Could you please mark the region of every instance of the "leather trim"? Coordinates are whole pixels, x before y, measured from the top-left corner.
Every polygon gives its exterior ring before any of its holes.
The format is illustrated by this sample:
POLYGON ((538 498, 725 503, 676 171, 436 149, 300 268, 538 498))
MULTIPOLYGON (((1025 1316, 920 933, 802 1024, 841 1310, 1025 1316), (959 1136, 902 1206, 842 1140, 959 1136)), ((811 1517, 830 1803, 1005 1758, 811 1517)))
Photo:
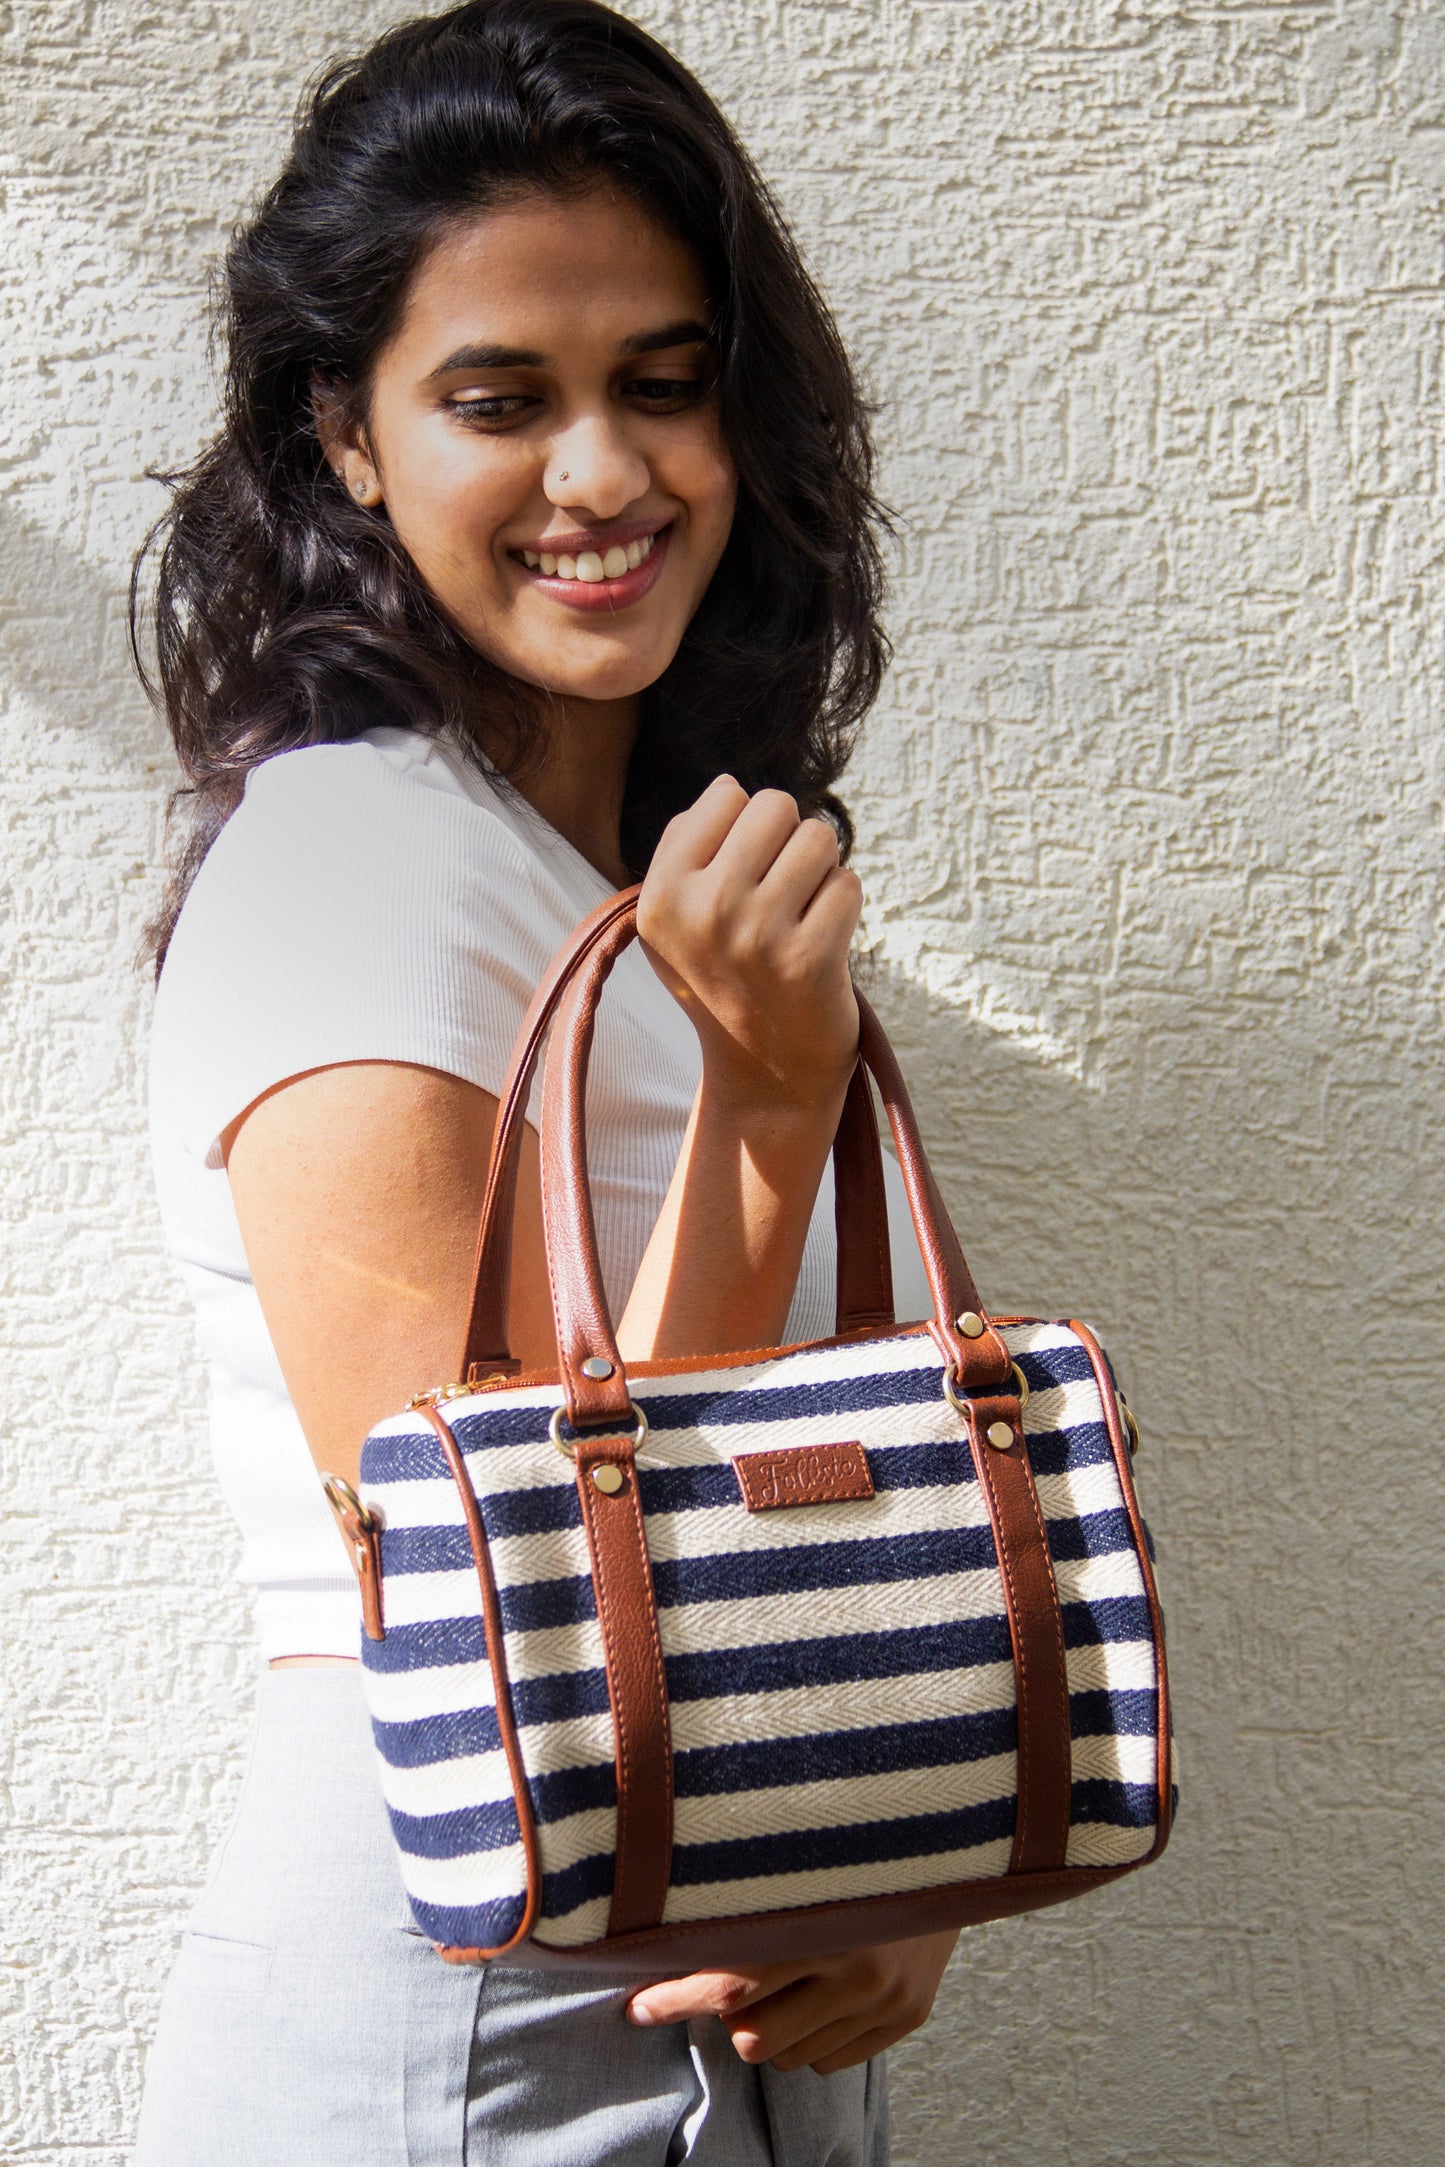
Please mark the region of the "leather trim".
MULTIPOLYGON (((866 1328, 829 1338, 695 1356, 637 1360, 628 1365, 629 1378, 647 1378, 754 1364, 792 1353, 845 1345, 865 1344, 871 1339, 889 1339, 913 1336, 933 1336, 927 1322, 882 1328, 866 1328)), ((468 1397, 477 1398, 506 1390, 561 1386, 560 1371, 553 1367, 482 1379, 470 1388, 468 1397)), ((1011 1318, 1010 1323, 1043 1321, 1011 1318)))
POLYGON ((582 923, 565 949, 554 958, 529 1004, 513 1053, 499 1106, 473 1271, 473 1295, 458 1377, 466 1379, 474 1367, 481 1371, 520 1367, 509 1352, 508 1312, 516 1193, 523 1123, 532 1076, 551 1019, 581 957, 634 907, 640 889, 635 886, 603 901, 582 923))
POLYGON ((541 1137, 541 1175, 544 1239, 563 1392, 570 1422, 578 1431, 601 1425, 630 1426, 630 1393, 608 1306, 599 1260, 586 1153, 585 1108, 586 1078, 598 1002, 612 964, 634 936, 635 920, 620 921, 593 949, 569 985, 559 1007, 544 1077, 541 1137), (606 1367, 602 1376, 587 1376, 583 1366, 591 1357, 606 1367))
MULTIPOLYGON (((541 1141, 543 1214, 563 1389, 570 1421, 577 1429, 624 1422, 629 1404, 628 1387, 608 1310, 596 1249, 595 1226, 586 1174, 585 1081, 597 1001, 614 960, 635 933, 635 920, 620 918, 590 950, 558 1007, 544 1086, 541 1141), (588 1378, 582 1366, 589 1355, 605 1361, 606 1376, 588 1378)), ((972 1393, 1008 1385, 1011 1364, 1004 1342, 988 1321, 974 1337, 965 1336, 956 1320, 963 1310, 983 1308, 927 1160, 899 1065, 871 1007, 859 994, 860 1058, 873 1072, 888 1116, 935 1305, 933 1335, 962 1390, 972 1393)))
POLYGON ((961 1390, 969 1393, 1007 1385, 1011 1364, 1006 1347, 989 1321, 925 1153, 910 1099, 896 1056, 870 1004, 859 992, 860 1056, 876 1079, 890 1126, 935 1307, 934 1336, 961 1390), (974 1311, 985 1321, 982 1333, 970 1339, 959 1330, 957 1319, 965 1311, 974 1311))
POLYGON ((871 1340, 930 1335, 926 1322, 904 1326, 863 1327, 823 1339, 689 1357, 638 1360, 629 1364, 629 1375, 634 1378, 665 1376, 756 1364, 796 1352, 821 1350, 839 1346, 865 1345, 871 1340))
POLYGON ((509 1682, 500 1605, 480 1510, 460 1449, 446 1422, 432 1406, 417 1409, 434 1429, 460 1495, 472 1553, 479 1580, 488 1660, 492 1675, 498 1725, 512 1787, 526 1869, 527 1891, 522 1920, 509 1940, 493 1949, 475 1952, 478 1961, 505 1955, 519 1947, 531 1934, 540 1911, 542 1887, 540 1850, 527 1780, 516 1729, 509 1682))
POLYGON ((1133 1463, 1115 1395, 1117 1389, 1108 1358, 1091 1329, 1076 1320, 1068 1320, 1068 1328, 1076 1333, 1089 1354, 1099 1388, 1110 1442, 1134 1539, 1150 1611, 1156 1668, 1158 1744, 1158 1819, 1155 1843, 1144 1863, 1153 1862, 1166 1847, 1173 1824, 1172 1714, 1162 1607, 1133 1479, 1133 1463))
MULTIPOLYGON (((516 1194, 522 1132, 531 1081, 558 1004, 590 953, 625 919, 631 920, 640 889, 635 885, 605 900, 585 919, 552 962, 530 1001, 513 1052, 498 1109, 472 1277, 472 1298, 458 1378, 516 1375, 521 1367, 510 1353, 508 1313, 516 1194)), ((860 1066, 851 1080, 834 1146, 838 1274, 836 1320, 839 1333, 893 1321, 894 1312, 886 1194, 877 1129, 865 1073, 860 1066)))
POLYGON ((369 1517, 365 1524, 353 1511, 345 1510, 335 1515, 350 1549, 359 1584, 364 1633, 367 1638, 378 1642, 384 1640, 383 1589, 377 1522, 369 1517))
MULTIPOLYGON (((566 1949, 533 1941, 509 1953, 509 1963, 520 1968, 587 1970, 604 1976, 631 1977, 678 1975, 697 1970, 821 1956, 1013 1916, 1074 1899, 1136 1870, 1143 1861, 1102 1869, 1072 1869, 951 1884, 920 1892, 860 1899, 737 1918, 691 1922, 566 1949)), ((441 1946, 438 1954, 451 1963, 485 1962, 486 1952, 441 1946)))
POLYGON ((1023 1437, 1020 1403, 1015 1395, 972 1398, 968 1403, 968 1429, 973 1455, 990 1513, 1013 1643, 1017 1702, 1017 1814, 1010 1874, 1030 1874, 1064 1869, 1071 1817, 1071 1726, 1063 1626, 1046 1530, 1023 1437), (1014 1441, 1003 1451, 986 1441, 989 1428, 1006 1424, 1014 1441))
POLYGON ((670 1718, 653 1580, 630 1437, 580 1435, 575 1446, 576 1480, 591 1562, 614 1728, 617 1804, 614 1874, 609 1920, 609 1938, 653 1927, 661 1921, 669 1887, 673 1841, 673 1793, 670 1718), (615 1492, 599 1488, 593 1476, 608 1467, 619 1484, 615 1492))
POLYGON ((751 1513, 869 1499, 876 1495, 870 1469, 861 1442, 847 1441, 734 1454, 731 1461, 747 1511, 751 1513))

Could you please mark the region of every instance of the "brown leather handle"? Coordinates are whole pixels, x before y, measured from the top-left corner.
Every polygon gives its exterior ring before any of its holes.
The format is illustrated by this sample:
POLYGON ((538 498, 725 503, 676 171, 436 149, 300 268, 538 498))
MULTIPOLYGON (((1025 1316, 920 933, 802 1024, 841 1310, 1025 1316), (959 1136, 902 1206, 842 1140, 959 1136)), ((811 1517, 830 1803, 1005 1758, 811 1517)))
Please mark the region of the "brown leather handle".
MULTIPOLYGON (((586 1162, 585 1085, 597 1004, 608 973, 636 933, 635 905, 618 912, 588 945, 559 1001, 544 1082, 541 1139, 544 1230, 563 1389, 569 1419, 576 1429, 608 1423, 630 1428, 630 1393, 609 1312, 598 1257, 586 1162), (583 1363, 606 1375, 585 1375, 583 1363)), ((888 1116, 936 1310, 930 1329, 963 1394, 1007 1384, 1011 1358, 986 1316, 922 1146, 906 1086, 886 1035, 866 1000, 859 994, 860 1062, 874 1075, 888 1116)))
MULTIPOLYGON (((508 1313, 515 1206, 523 1125, 533 1074, 559 1001, 586 959, 624 920, 635 921, 636 885, 605 900, 585 919, 549 967, 530 1003, 516 1043, 498 1109, 473 1272, 471 1309, 458 1376, 516 1373, 520 1366, 509 1350, 508 1313)), ((877 1129, 862 1064, 851 1081, 834 1145, 837 1252, 836 1330, 840 1333, 891 1324, 894 1314, 887 1203, 877 1129)))

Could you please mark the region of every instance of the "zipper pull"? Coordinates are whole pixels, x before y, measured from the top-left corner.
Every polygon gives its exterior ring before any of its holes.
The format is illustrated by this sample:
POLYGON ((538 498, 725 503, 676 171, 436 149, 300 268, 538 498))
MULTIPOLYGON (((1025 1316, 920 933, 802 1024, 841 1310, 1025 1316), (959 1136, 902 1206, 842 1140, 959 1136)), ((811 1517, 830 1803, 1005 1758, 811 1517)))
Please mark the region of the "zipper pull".
POLYGON ((385 1638, 382 1605, 382 1583, 379 1544, 380 1522, 376 1514, 363 1504, 350 1484, 335 1475, 323 1474, 321 1479, 326 1496, 350 1551, 360 1586, 364 1630, 369 1640, 380 1641, 385 1638))

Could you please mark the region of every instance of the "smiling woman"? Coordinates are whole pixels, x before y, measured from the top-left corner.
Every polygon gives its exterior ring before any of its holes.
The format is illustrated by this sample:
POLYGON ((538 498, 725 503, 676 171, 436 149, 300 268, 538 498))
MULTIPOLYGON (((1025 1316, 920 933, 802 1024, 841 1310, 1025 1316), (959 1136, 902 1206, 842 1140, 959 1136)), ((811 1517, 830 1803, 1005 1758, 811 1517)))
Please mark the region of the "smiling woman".
MULTIPOLYGON (((397 2161, 876 2163, 885 2156, 881 2051, 926 2017, 953 1935, 734 1972, 599 1987, 591 1976, 449 1969, 410 1927, 357 1691, 360 1597, 316 1480, 318 1465, 352 1481, 367 1430, 457 1368, 490 1146, 513 1038, 551 955, 601 900, 639 876, 643 946, 620 963, 597 1029, 587 1141, 600 1256, 624 1357, 690 1357, 830 1332, 838 1272, 826 1162, 859 1046, 848 954, 861 903, 834 784, 884 668, 867 417, 836 332, 755 172, 706 94, 657 44, 594 0, 474 0, 400 28, 320 80, 281 175, 227 257, 225 414, 137 567, 135 630, 153 607, 157 682, 187 784, 192 826, 158 925, 151 1127, 163 1215, 211 1360, 217 1473, 241 1524, 267 1675, 240 1813, 172 1975, 148 2072, 140 2167, 377 2167, 397 2161)), ((534 1134, 526 1132, 510 1299, 511 1346, 536 1369, 557 1360, 534 1134)), ((916 1273, 897 1313, 921 1315, 916 1273)))
MULTIPOLYGON (((140 662, 147 567, 155 564, 155 674, 185 775, 186 841, 151 940, 161 959, 192 875, 241 798, 250 769, 279 750, 351 740, 377 724, 402 722, 513 778, 536 766, 550 740, 549 710, 466 636, 403 545, 366 429, 383 377, 393 391, 396 334, 410 346, 422 298, 452 319, 406 396, 436 419, 432 472, 510 442, 516 415, 530 455, 556 423, 557 372, 603 359, 582 302, 605 291, 612 337, 650 343, 606 358, 609 416, 626 409, 720 432, 735 477, 736 503, 717 570, 661 675, 642 685, 622 804, 621 850, 630 874, 641 876, 669 819, 723 770, 749 790, 780 788, 850 839, 847 813, 831 792, 885 669, 877 506, 866 410, 836 329, 749 159, 704 89, 634 25, 587 0, 480 0, 425 22, 407 23, 321 77, 284 172, 230 250, 221 300, 227 364, 224 428, 192 469, 174 477, 175 500, 138 560, 132 600, 140 662), (566 249, 545 286, 514 254, 510 295, 475 282, 503 268, 499 228, 531 221, 566 249), (601 226, 638 309, 625 327, 583 244, 601 226), (665 276, 662 288, 637 292, 649 256, 665 276), (501 323, 506 298, 525 309, 531 329, 501 323), (483 407, 486 418, 442 412, 453 404, 483 407), (686 329, 686 348, 649 346, 686 329)), ((597 413, 574 416, 534 533, 579 536, 602 522, 568 515, 597 413)), ((550 657, 539 686, 558 691, 550 657)))
MULTIPOLYGON (((711 324, 715 307, 695 252, 614 187, 602 185, 566 196, 533 194, 445 228, 426 250, 410 281, 402 323, 376 359, 363 418, 323 386, 315 393, 319 432, 326 455, 360 502, 381 510, 437 605, 468 644, 516 683, 593 703, 588 735, 614 728, 631 747, 638 690, 659 681, 677 653, 729 542, 737 499, 736 472, 720 425, 711 324)), ((587 855, 620 883, 630 870, 616 854, 619 806, 592 806, 587 855)), ((556 764, 542 788, 550 813, 566 772, 556 764)))

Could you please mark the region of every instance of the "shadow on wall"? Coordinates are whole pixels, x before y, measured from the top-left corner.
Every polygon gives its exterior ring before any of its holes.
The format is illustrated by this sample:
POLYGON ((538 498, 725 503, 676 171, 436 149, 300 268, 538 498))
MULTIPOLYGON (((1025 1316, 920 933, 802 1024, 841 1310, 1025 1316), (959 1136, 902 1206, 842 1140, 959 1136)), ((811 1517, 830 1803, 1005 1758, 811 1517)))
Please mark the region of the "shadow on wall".
POLYGON ((0 501, 0 677, 6 690, 30 696, 57 725, 73 731, 97 731, 96 761, 101 770, 139 761, 143 774, 160 778, 171 765, 158 724, 135 677, 127 645, 125 575, 87 560, 80 552, 0 501))
POLYGON ((980 2158, 1013 2156, 1017 2083, 1027 2080, 1042 2156, 1103 2161, 1130 2130, 1133 2161, 1192 2161, 1240 2066, 1240 2025, 1264 2029, 1283 2076, 1249 2151, 1212 2156, 1273 2158, 1292 2060, 1316 2101, 1303 2126, 1320 2129, 1319 2043, 1339 2041, 1341 2086, 1370 2090, 1371 2050, 1338 2016, 1378 1992, 1382 1967, 1413 1997, 1431 1968, 1432 1762, 1440 1730, 1423 1627, 1437 1573, 1400 1534, 1437 1525, 1438 1470, 1426 1369, 1438 1347, 1445 1239, 1419 1152, 1441 1081, 1424 1056, 1382 1081, 1323 1008, 1262 1032, 1227 999, 1161 1002, 1146 1032, 1109 1047, 1102 1088, 1089 1088, 932 998, 886 963, 863 977, 909 1077, 925 1139, 985 1303, 1001 1311, 1082 1316, 1105 1338, 1141 1425, 1140 1495, 1159 1547, 1183 1777, 1180 1823, 1165 1861, 1106 1896, 969 1940, 948 1991, 957 2006, 942 2059, 925 2032, 900 2052, 900 2160, 966 2126, 980 2158), (967 2013, 987 1973, 1031 2022, 1006 2081, 994 2065, 998 2040, 967 2013))

